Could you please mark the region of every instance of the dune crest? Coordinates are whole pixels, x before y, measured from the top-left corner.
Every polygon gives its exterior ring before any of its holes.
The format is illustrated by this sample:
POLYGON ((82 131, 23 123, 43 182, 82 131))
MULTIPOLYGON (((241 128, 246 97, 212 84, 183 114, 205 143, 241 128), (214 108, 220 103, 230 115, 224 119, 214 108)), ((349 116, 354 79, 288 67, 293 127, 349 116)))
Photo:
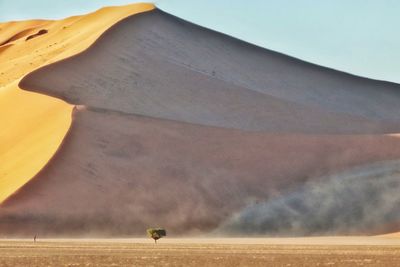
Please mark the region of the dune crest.
POLYGON ((128 16, 153 9, 153 4, 135 4, 127 6, 103 8, 93 13, 81 16, 70 17, 59 21, 37 20, 4 23, 0 23, 0 120, 1 124, 0 137, 0 203, 6 199, 38 173, 52 157, 62 142, 71 124, 71 113, 74 106, 61 100, 42 95, 21 90, 18 86, 19 81, 27 74, 36 69, 49 64, 72 56, 85 50, 108 28, 128 16))
MULTIPOLYGON (((387 133, 399 132, 399 85, 369 80, 306 63, 191 24, 157 9, 125 19, 106 32, 88 49, 76 56, 41 68, 25 76, 20 85, 23 89, 55 96, 84 108, 75 109, 72 127, 59 152, 40 173, 0 208, 0 232, 27 235, 32 231, 52 235, 96 235, 109 236, 140 235, 148 225, 161 225, 173 234, 208 233, 216 229, 234 214, 243 214, 238 235, 242 233, 242 225, 248 226, 246 209, 255 205, 256 210, 294 211, 291 205, 284 209, 272 207, 265 202, 309 195, 310 189, 300 189, 305 185, 322 190, 318 196, 332 198, 326 215, 309 230, 305 222, 289 234, 343 234, 364 232, 367 225, 373 232, 395 231, 396 218, 387 215, 397 210, 391 208, 381 209, 383 221, 359 226, 369 216, 353 216, 350 206, 340 224, 329 224, 331 208, 335 212, 344 204, 336 194, 329 194, 332 188, 350 199, 354 193, 326 179, 346 170, 362 166, 364 170, 400 158, 400 139, 387 133)), ((391 178, 381 174, 376 181, 378 188, 395 187, 391 178)), ((261 218, 255 234, 265 234, 264 226, 271 228, 270 218, 261 218)), ((309 208, 310 199, 305 197, 296 208, 314 213, 321 211, 309 208)), ((360 203, 369 196, 370 186, 362 190, 354 201, 360 203)), ((378 202, 371 202, 372 208, 379 209, 378 202)))

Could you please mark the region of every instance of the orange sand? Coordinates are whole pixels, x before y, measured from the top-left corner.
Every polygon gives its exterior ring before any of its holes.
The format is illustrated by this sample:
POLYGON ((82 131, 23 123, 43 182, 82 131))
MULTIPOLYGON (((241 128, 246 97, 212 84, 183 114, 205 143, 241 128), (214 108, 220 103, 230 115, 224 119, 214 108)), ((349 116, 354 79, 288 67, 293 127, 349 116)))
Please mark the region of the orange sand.
POLYGON ((58 99, 21 90, 18 86, 19 81, 28 73, 38 68, 84 51, 108 28, 125 17, 154 9, 154 4, 134 4, 129 6, 103 8, 91 14, 67 18, 59 21, 53 21, 35 20, 4 23, 0 24, 0 160, 0 203, 20 188, 39 172, 51 158, 59 147, 71 124, 71 114, 73 106, 58 99), (27 37, 43 29, 47 29, 47 33, 26 41, 27 37))
POLYGON ((380 237, 393 238, 400 238, 400 232, 396 232, 394 233, 390 233, 382 235, 378 236, 380 237))

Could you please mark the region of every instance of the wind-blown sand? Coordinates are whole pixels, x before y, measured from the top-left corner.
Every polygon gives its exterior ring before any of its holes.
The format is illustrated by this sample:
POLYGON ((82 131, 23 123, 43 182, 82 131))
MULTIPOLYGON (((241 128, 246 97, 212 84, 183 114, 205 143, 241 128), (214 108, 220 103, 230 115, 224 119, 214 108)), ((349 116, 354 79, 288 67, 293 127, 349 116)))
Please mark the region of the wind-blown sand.
MULTIPOLYGON (((323 136, 267 134, 201 126, 136 116, 88 111, 76 111, 73 125, 62 149, 42 172, 0 209, 0 229, 9 234, 28 234, 34 232, 53 234, 85 234, 116 235, 139 234, 150 225, 162 225, 175 234, 200 231, 211 231, 235 212, 249 205, 296 190, 307 181, 314 180, 327 173, 335 173, 350 167, 373 162, 395 159, 400 156, 399 138, 387 136, 327 135, 323 136)), ((344 206, 339 213, 351 212, 352 206, 344 206)), ((380 231, 381 224, 390 222, 378 220, 374 226, 380 231)), ((355 192, 343 192, 343 200, 355 192)))
POLYGON ((18 86, 19 80, 32 71, 40 67, 74 55, 86 49, 109 27, 118 21, 130 15, 149 10, 154 6, 150 4, 138 4, 122 7, 104 8, 89 15, 72 17, 59 21, 52 21, 36 20, 4 23, 0 24, 0 144, 0 203, 22 186, 41 170, 57 150, 70 126, 72 106, 61 100, 20 90, 18 86), (47 33, 28 40, 26 39, 41 30, 47 30, 47 33))
POLYGON ((190 24, 157 10, 128 17, 110 28, 88 49, 76 56, 39 69, 26 76, 19 85, 24 89, 55 96, 79 106, 74 110, 72 127, 61 149, 39 174, 0 206, 0 235, 27 236, 37 233, 42 236, 66 235, 109 236, 140 235, 147 226, 158 225, 177 235, 210 233, 239 235, 278 234, 295 235, 314 234, 364 234, 392 232, 399 229, 399 174, 400 138, 388 134, 399 132, 399 85, 360 78, 296 60, 190 24), (316 202, 308 196, 315 196, 316 202))

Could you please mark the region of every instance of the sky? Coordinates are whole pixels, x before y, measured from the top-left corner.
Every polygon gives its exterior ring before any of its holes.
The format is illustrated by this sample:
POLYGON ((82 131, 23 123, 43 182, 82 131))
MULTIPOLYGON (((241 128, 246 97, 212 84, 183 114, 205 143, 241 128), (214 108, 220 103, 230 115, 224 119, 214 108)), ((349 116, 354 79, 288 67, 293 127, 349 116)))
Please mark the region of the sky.
MULTIPOLYGON (((361 76, 400 83, 400 35, 397 31, 400 27, 400 0, 326 0, 322 1, 308 0, 254 0, 250 1, 228 0, 157 0, 156 5, 162 10, 192 22, 236 37, 257 45, 313 63, 361 76)), ((58 18, 90 12, 102 6, 126 4, 136 2, 132 0, 22 0, 0 0, 0 21, 18 20, 32 18, 58 18)))

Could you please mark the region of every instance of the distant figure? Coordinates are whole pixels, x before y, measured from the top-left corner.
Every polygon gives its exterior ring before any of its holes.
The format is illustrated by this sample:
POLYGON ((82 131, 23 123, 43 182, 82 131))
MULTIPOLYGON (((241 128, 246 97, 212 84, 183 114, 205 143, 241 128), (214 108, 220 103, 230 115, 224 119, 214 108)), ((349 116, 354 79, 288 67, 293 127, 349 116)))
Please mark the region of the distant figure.
POLYGON ((157 240, 165 236, 166 236, 166 230, 161 228, 150 228, 146 230, 149 237, 154 239, 155 243, 157 243, 157 240))
POLYGON ((34 238, 34 243, 36 243, 37 235, 35 235, 34 238))

